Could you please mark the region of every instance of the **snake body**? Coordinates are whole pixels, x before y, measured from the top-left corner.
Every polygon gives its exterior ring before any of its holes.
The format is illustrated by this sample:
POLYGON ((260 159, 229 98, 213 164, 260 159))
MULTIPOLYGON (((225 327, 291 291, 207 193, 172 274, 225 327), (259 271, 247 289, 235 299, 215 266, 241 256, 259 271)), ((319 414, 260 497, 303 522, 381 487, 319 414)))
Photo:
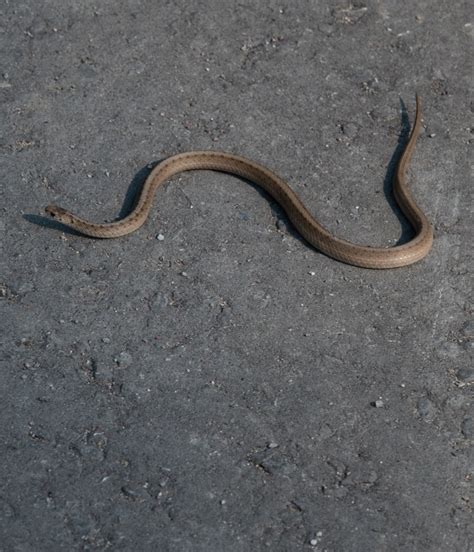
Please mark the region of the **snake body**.
POLYGON ((117 222, 98 224, 86 221, 66 210, 53 205, 46 207, 46 212, 56 220, 85 235, 97 238, 114 238, 126 235, 140 228, 146 221, 157 189, 172 176, 184 171, 197 170, 210 170, 223 172, 242 177, 257 184, 279 203, 298 232, 314 247, 334 259, 356 266, 375 269, 385 269, 405 266, 413 263, 426 256, 432 245, 433 235, 431 226, 425 215, 417 206, 408 189, 405 179, 405 172, 411 158, 419 132, 421 123, 420 103, 417 95, 415 121, 405 148, 400 158, 395 171, 393 187, 395 199, 402 211, 413 227, 415 235, 409 242, 389 248, 362 246, 338 238, 326 230, 309 212, 287 183, 267 168, 249 159, 232 154, 216 151, 196 151, 177 154, 158 164, 151 172, 145 182, 135 207, 129 215, 117 222))

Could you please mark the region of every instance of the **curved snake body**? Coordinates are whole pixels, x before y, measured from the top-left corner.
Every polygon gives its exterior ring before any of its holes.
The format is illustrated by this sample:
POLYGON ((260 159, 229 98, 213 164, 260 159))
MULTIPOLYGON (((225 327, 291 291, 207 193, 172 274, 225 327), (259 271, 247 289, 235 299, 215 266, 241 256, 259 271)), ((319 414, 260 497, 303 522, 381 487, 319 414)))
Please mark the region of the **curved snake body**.
POLYGON ((143 186, 137 204, 131 213, 120 221, 102 224, 91 223, 59 207, 51 205, 46 208, 46 212, 55 219, 85 235, 97 238, 116 238, 130 233, 141 227, 147 219, 157 189, 172 176, 184 171, 205 169, 228 173, 242 177, 257 184, 279 203, 299 233, 313 246, 334 259, 356 266, 375 269, 384 269, 405 266, 415 262, 426 256, 432 245, 433 235, 431 226, 425 215, 417 206, 408 189, 405 179, 405 172, 412 155, 421 124, 420 104, 417 96, 415 121, 409 139, 396 167, 393 188, 395 198, 400 208, 415 230, 415 235, 409 242, 389 248, 364 246, 355 244, 338 238, 325 229, 309 212, 295 193, 282 179, 268 169, 253 161, 233 154, 216 151, 197 151, 178 154, 167 159, 157 165, 150 173, 143 186))

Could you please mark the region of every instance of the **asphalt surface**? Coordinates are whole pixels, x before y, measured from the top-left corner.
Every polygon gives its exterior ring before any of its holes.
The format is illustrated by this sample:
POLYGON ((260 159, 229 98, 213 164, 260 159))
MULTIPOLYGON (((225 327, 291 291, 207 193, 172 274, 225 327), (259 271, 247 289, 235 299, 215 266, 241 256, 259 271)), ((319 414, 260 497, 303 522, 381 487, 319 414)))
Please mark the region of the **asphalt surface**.
POLYGON ((0 9, 1 77, 0 297, 1 343, 0 372, 1 403, 0 551, 7 552, 94 550, 186 552, 307 551, 472 551, 474 412, 472 398, 472 216, 470 212, 469 148, 472 143, 472 29, 467 2, 429 1, 304 2, 101 0, 2 0, 0 9), (278 206, 254 186, 230 176, 202 171, 177 176, 159 191, 148 223, 124 239, 101 241, 80 237, 42 216, 45 205, 54 202, 94 221, 112 220, 128 210, 151 165, 168 156, 186 150, 217 149, 245 155, 269 167, 287 180, 321 222, 339 236, 370 245, 391 245, 410 238, 410 230, 390 196, 392 172, 413 120, 415 91, 422 98, 424 126, 408 175, 413 194, 436 228, 433 250, 425 260, 400 270, 372 271, 344 265, 317 252, 299 238, 278 206))

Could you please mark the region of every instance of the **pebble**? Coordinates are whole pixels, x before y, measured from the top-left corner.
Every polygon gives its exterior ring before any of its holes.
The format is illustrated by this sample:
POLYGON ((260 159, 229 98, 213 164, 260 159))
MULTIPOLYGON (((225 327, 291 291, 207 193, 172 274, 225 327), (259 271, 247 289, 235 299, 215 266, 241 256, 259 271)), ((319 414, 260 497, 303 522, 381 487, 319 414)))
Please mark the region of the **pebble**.
POLYGON ((458 410, 468 408, 471 401, 470 397, 466 394, 456 394, 451 397, 446 401, 446 405, 451 408, 458 410))
POLYGON ((281 231, 282 232, 288 232, 288 226, 287 222, 283 219, 278 219, 276 223, 277 229, 281 231))
POLYGON ((463 384, 467 384, 474 383, 474 368, 470 367, 464 367, 460 369, 459 369, 456 375, 458 380, 463 384))
POLYGON ((343 134, 349 138, 353 138, 357 135, 358 131, 358 127, 355 124, 351 123, 348 123, 341 125, 341 129, 343 133, 343 134))
POLYGON ((468 321, 463 325, 463 329, 462 330, 465 337, 470 338, 474 338, 474 321, 468 321))
POLYGON ((7 290, 6 286, 2 285, 0 285, 0 297, 6 297, 7 295, 7 290))
POLYGON ((328 24, 320 24, 319 26, 319 30, 323 33, 329 36, 335 32, 335 28, 332 25, 328 24))
POLYGON ((459 344, 454 342, 447 342, 442 345, 439 350, 439 353, 442 357, 454 359, 458 357, 462 351, 461 352, 461 348, 459 344))
POLYGON ((372 405, 376 408, 380 408, 384 407, 384 402, 380 399, 378 399, 374 401, 373 400, 372 405))
POLYGON ((421 417, 427 420, 433 419, 436 413, 436 409, 433 403, 427 398, 423 397, 418 400, 417 407, 418 412, 421 417))
POLYGON ((166 238, 165 237, 163 234, 159 233, 156 237, 157 240, 162 241, 166 238))
POLYGON ((119 354, 119 357, 115 359, 116 363, 120 366, 127 367, 125 366, 130 366, 133 360, 131 355, 128 352, 124 351, 119 354))
POLYGON ((309 536, 308 537, 308 541, 310 545, 310 546, 315 547, 320 543, 321 538, 323 534, 322 531, 316 531, 318 532, 311 531, 309 536))

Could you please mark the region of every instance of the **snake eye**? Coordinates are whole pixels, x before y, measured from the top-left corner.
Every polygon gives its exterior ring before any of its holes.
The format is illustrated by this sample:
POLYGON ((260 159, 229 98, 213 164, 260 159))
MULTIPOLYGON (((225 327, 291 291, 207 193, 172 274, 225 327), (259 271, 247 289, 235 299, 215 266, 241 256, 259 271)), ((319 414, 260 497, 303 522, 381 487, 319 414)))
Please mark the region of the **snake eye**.
POLYGON ((45 212, 50 216, 53 218, 57 218, 59 214, 59 208, 53 205, 49 205, 45 208, 45 212))

